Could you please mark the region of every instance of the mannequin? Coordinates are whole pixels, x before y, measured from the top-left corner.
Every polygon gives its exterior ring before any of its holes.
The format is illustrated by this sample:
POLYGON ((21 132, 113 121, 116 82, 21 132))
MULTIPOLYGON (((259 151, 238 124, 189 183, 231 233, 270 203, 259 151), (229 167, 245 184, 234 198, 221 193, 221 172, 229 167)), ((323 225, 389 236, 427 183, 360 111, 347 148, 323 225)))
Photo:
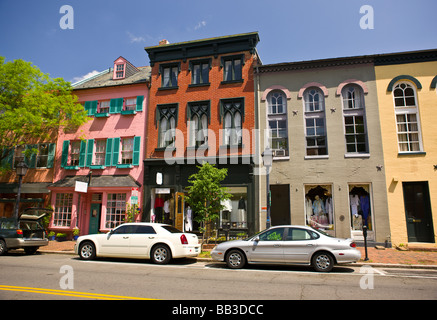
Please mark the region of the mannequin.
POLYGON ((239 223, 241 223, 241 227, 244 228, 246 227, 246 204, 244 199, 241 195, 238 205, 239 223))
POLYGON ((167 201, 166 199, 163 206, 164 216, 164 223, 169 223, 170 215, 170 202, 168 198, 167 201))
POLYGON ((188 206, 186 212, 185 227, 185 231, 192 231, 193 227, 192 218, 192 210, 190 206, 188 206))
POLYGON ((163 208, 164 204, 164 200, 162 199, 160 193, 157 198, 155 200, 155 206, 154 204, 155 212, 155 221, 158 223, 162 223, 163 208))

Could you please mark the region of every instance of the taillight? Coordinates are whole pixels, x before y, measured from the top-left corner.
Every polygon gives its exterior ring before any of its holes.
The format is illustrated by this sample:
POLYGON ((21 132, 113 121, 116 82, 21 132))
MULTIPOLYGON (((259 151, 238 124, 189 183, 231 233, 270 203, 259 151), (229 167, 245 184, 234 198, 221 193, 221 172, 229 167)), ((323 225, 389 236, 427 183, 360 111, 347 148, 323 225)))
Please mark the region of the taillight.
POLYGON ((356 248, 356 243, 355 242, 351 242, 350 245, 350 247, 355 248, 356 248))
POLYGON ((16 232, 18 235, 23 235, 23 231, 21 229, 17 229, 16 232))
POLYGON ((180 238, 181 242, 181 244, 186 244, 184 245, 188 244, 188 241, 185 235, 183 233, 180 238))

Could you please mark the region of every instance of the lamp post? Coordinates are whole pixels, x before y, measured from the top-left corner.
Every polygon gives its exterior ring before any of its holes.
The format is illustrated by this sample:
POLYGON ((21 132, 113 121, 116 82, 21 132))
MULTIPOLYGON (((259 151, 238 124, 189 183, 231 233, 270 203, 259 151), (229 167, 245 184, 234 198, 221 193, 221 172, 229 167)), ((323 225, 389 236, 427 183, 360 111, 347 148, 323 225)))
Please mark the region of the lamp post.
POLYGON ((28 170, 28 167, 26 163, 22 160, 16 165, 16 173, 19 179, 17 196, 16 201, 14 216, 17 226, 18 228, 18 218, 19 206, 21 194, 21 186, 23 177, 25 176, 28 170))
POLYGON ((270 228, 271 227, 270 206, 270 188, 269 177, 270 169, 272 165, 272 151, 268 145, 262 154, 261 154, 263 162, 264 167, 266 167, 266 191, 267 209, 267 213, 266 228, 270 228))

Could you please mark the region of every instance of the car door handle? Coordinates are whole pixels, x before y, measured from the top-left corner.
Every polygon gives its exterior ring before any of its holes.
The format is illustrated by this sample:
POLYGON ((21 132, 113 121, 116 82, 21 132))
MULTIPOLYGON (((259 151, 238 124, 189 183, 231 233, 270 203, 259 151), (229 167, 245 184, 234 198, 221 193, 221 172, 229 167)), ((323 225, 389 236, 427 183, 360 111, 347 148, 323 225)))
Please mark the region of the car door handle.
POLYGON ((282 245, 278 244, 275 244, 274 247, 280 247, 282 245))
POLYGON ((314 246, 314 244, 307 244, 307 246, 312 247, 310 246, 314 246))
POLYGON ((147 237, 150 239, 154 239, 156 237, 147 237))
POLYGON ((128 236, 124 236, 123 239, 129 239, 129 237, 128 236))

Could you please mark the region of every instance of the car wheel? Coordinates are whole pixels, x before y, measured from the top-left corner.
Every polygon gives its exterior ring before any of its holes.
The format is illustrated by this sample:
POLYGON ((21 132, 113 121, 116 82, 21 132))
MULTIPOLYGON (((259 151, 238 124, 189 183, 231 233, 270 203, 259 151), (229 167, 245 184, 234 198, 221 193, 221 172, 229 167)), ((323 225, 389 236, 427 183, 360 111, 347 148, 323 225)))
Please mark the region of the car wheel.
POLYGON ((312 265, 315 270, 319 272, 330 272, 334 266, 334 260, 332 256, 332 255, 327 252, 319 252, 314 255, 312 259, 312 265))
POLYGON ((95 259, 96 255, 95 245, 91 242, 87 241, 88 242, 81 243, 79 249, 79 255, 81 259, 86 260, 91 260, 95 259))
POLYGON ((0 255, 2 255, 6 253, 7 252, 7 248, 6 243, 4 240, 0 239, 0 255))
POLYGON ((246 263, 246 259, 244 254, 239 250, 234 249, 229 252, 226 256, 226 263, 229 268, 234 269, 240 269, 244 267, 246 263))
POLYGON ((26 254, 31 255, 36 253, 39 247, 25 247, 24 250, 26 254))
POLYGON ((157 244, 152 250, 151 258, 154 264, 168 264, 171 259, 171 252, 168 246, 161 244, 157 244))

